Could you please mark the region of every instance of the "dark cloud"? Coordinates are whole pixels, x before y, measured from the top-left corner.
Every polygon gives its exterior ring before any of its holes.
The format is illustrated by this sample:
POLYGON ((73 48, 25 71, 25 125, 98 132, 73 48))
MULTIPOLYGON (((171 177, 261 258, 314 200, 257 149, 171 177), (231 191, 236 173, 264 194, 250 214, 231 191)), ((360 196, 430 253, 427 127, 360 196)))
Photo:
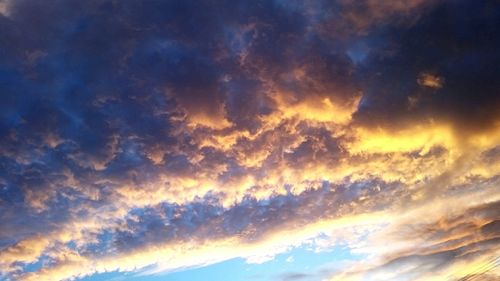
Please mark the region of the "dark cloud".
POLYGON ((289 273, 285 275, 284 275, 281 280, 286 281, 302 280, 306 280, 311 276, 310 274, 300 273, 289 273))
POLYGON ((448 1, 442 3, 410 26, 383 29, 371 36, 381 36, 384 40, 384 45, 371 50, 359 73, 363 81, 365 94, 357 118, 370 124, 386 122, 390 123, 414 121, 416 117, 448 120, 461 129, 471 130, 488 128, 498 120, 497 109, 499 103, 497 91, 498 81, 495 66, 499 63, 498 48, 500 43, 497 36, 500 17, 493 1, 483 1, 472 3, 461 1, 448 1), (440 89, 422 88, 417 82, 422 72, 433 73, 445 82, 440 89), (417 104, 408 109, 408 101, 413 97, 417 104))
MULTIPOLYGON (((122 251, 133 251, 141 247, 163 243, 177 243, 186 239, 208 240, 234 236, 239 236, 242 240, 255 241, 274 231, 285 228, 288 223, 293 223, 296 227, 310 223, 314 221, 336 217, 342 212, 352 212, 354 203, 364 205, 357 200, 361 193, 367 195, 367 190, 360 188, 361 184, 347 187, 333 186, 325 182, 322 188, 305 192, 298 196, 288 195, 274 196, 265 200, 258 200, 248 197, 238 204, 230 208, 223 208, 217 200, 211 203, 210 197, 186 205, 168 204, 161 204, 151 208, 137 209, 130 212, 124 226, 119 228, 117 232, 113 235, 116 247, 122 251)), ((367 209, 377 210, 373 206, 365 205, 367 209)))

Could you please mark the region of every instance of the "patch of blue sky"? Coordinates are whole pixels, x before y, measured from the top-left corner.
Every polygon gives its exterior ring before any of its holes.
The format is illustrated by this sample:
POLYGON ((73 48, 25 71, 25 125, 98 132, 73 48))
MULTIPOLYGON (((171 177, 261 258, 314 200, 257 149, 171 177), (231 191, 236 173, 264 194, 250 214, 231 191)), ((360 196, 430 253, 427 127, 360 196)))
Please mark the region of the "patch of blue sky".
POLYGON ((141 273, 129 273, 113 272, 97 274, 79 280, 82 281, 102 281, 106 280, 119 281, 189 281, 206 280, 229 281, 251 281, 255 280, 266 281, 287 280, 286 276, 301 276, 301 280, 308 281, 321 280, 324 278, 324 274, 328 274, 343 266, 347 262, 362 259, 362 256, 352 255, 347 247, 335 247, 329 250, 317 252, 313 251, 309 245, 305 244, 285 253, 279 254, 273 259, 264 263, 256 264, 247 263, 244 259, 238 258, 203 267, 183 269, 178 271, 163 273, 152 275, 145 275, 141 273))

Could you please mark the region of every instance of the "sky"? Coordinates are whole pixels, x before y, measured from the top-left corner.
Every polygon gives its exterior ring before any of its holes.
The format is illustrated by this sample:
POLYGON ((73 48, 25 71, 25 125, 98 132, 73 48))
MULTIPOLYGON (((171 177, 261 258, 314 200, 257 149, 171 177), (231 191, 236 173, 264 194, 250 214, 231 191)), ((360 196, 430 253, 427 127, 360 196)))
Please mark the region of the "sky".
POLYGON ((0 0, 0 281, 206 281, 460 281, 500 279, 500 2, 493 0, 251 0, 86 0, 0 0))

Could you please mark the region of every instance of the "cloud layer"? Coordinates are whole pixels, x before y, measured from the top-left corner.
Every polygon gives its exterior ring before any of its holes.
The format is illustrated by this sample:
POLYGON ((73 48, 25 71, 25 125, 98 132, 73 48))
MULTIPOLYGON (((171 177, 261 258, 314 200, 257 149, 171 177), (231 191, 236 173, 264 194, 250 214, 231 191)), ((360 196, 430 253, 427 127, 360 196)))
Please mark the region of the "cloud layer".
MULTIPOLYGON (((64 280, 112 270, 133 271, 148 267, 149 273, 210 264, 240 256, 251 263, 263 262, 288 249, 310 242, 319 250, 341 244, 363 257, 342 269, 317 274, 332 280, 469 280, 498 278, 499 247, 500 105, 498 70, 500 62, 500 10, 495 1, 442 1, 438 0, 382 1, 66 1, 0 0, 0 259, 0 277, 9 280, 64 280)), ((290 273, 294 280, 317 273, 290 273)))

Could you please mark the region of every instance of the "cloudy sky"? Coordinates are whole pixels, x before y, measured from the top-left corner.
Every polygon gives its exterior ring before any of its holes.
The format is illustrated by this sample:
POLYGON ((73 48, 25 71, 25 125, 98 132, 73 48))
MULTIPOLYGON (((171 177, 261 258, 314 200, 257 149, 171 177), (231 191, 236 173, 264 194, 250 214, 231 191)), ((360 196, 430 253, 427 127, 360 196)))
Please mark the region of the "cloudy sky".
POLYGON ((0 0, 0 281, 110 280, 115 281, 387 281, 491 281, 500 279, 500 2, 493 0, 264 0, 85 0, 0 0))

